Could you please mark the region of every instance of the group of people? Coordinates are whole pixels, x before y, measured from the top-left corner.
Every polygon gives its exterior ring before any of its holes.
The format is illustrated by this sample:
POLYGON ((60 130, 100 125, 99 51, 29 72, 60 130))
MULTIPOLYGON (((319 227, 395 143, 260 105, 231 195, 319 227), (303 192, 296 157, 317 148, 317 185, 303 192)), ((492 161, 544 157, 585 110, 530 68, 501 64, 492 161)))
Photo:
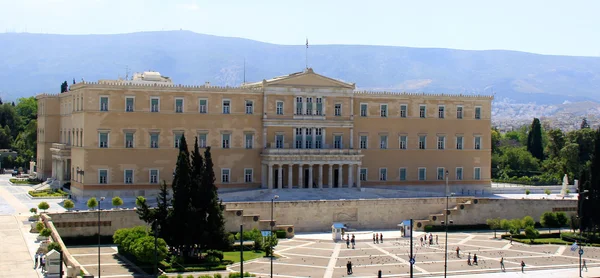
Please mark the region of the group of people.
POLYGON ((352 264, 351 261, 348 261, 346 267, 347 265, 347 275, 349 275, 353 274, 352 268, 352 264))
MULTIPOLYGON (((427 245, 429 246, 433 245, 433 242, 434 238, 432 234, 433 233, 426 233, 421 237, 420 238, 421 246, 427 245)), ((435 244, 438 245, 438 235, 436 235, 435 238, 435 244)))
POLYGON ((375 244, 379 244, 380 242, 383 243, 383 237, 382 233, 374 233, 373 236, 373 243, 375 244))
POLYGON ((46 257, 43 253, 39 252, 40 253, 36 253, 35 256, 34 269, 40 268, 42 272, 42 273, 46 271, 46 257))
POLYGON ((350 244, 352 244, 352 249, 355 249, 355 236, 353 233, 351 238, 350 239, 350 235, 346 235, 346 240, 347 248, 350 248, 350 244))
POLYGON ((471 253, 468 253, 468 258, 467 262, 469 266, 473 264, 474 265, 478 265, 478 258, 476 254, 474 254, 473 258, 473 262, 471 262, 471 253))

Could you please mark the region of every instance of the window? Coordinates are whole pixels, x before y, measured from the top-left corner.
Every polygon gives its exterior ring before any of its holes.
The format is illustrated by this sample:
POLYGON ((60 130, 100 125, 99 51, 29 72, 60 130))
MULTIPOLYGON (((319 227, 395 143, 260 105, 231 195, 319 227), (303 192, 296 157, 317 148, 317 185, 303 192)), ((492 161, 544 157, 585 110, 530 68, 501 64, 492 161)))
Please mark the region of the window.
POLYGON ((313 113, 313 108, 312 104, 313 100, 312 97, 307 97, 306 100, 306 115, 312 115, 313 113))
POLYGON ((253 101, 249 100, 246 100, 245 105, 245 110, 246 114, 253 114, 253 101))
POLYGON ((437 180, 444 180, 444 168, 442 167, 438 167, 437 170, 437 180))
POLYGON ((207 144, 207 135, 206 133, 202 133, 198 135, 198 142, 199 148, 206 148, 207 144))
POLYGON ((230 107, 231 103, 230 100, 223 100, 222 103, 223 114, 230 114, 230 107))
POLYGON ((457 119, 462 119, 463 117, 463 107, 461 106, 457 106, 457 116, 456 114, 457 119))
POLYGON ((244 179, 245 183, 252 183, 253 181, 253 169, 245 169, 244 172, 244 179))
POLYGON ((176 98, 175 101, 175 112, 178 113, 183 113, 183 108, 184 102, 183 98, 176 98))
POLYGON ((457 136, 456 139, 456 149, 461 150, 463 149, 463 136, 457 136))
POLYGON ((302 128, 296 128, 295 135, 295 148, 298 149, 302 149, 302 128))
POLYGON ((367 104, 360 104, 360 116, 363 117, 367 117, 367 104))
POLYGON ((159 171, 155 169, 151 169, 150 172, 150 183, 153 184, 157 184, 158 182, 159 175, 159 171))
POLYGON ((108 138, 109 136, 107 132, 100 132, 99 135, 99 147, 102 148, 108 148, 108 138))
POLYGON ((400 108, 400 117, 402 118, 406 118, 407 116, 407 105, 401 105, 400 108))
POLYGON ((129 169, 126 169, 124 172, 124 183, 127 184, 132 184, 133 182, 133 170, 129 169))
POLYGON ((380 116, 383 117, 387 117, 388 113, 388 109, 386 108, 388 108, 387 104, 381 104, 380 107, 380 116))
POLYGON ((323 107, 322 98, 316 98, 316 115, 322 115, 323 113, 322 114, 323 110, 322 112, 323 107))
POLYGON ((360 138, 360 149, 367 149, 368 143, 368 136, 364 135, 361 135, 360 138))
POLYGON ((425 181, 426 179, 426 168, 418 168, 418 180, 421 181, 425 181))
POLYGON ((128 148, 133 148, 134 146, 134 134, 132 132, 129 132, 125 133, 125 147, 128 148))
POLYGON ((159 134, 157 133, 154 133, 150 134, 150 147, 153 148, 158 148, 159 146, 159 134))
POLYGON ((387 169, 385 168, 380 168, 379 179, 381 181, 386 181, 387 179, 387 169))
POLYGON ((360 171, 360 181, 366 181, 367 179, 367 169, 365 168, 361 168, 360 171))
POLYGON ((315 128, 315 148, 317 149, 321 149, 322 147, 322 140, 323 142, 322 133, 322 128, 315 128))
POLYGON ((456 170, 456 180, 463 180, 463 168, 461 167, 457 167, 456 170))
POLYGON ((108 170, 104 169, 100 169, 98 173, 99 179, 99 183, 102 184, 107 184, 108 172, 108 170))
POLYGON ((474 179, 477 180, 481 180, 481 168, 479 167, 475 167, 474 170, 474 179))
POLYGON ((407 136, 400 136, 399 144, 399 148, 402 149, 407 149, 407 136))
POLYGON ((108 111, 109 99, 107 96, 102 96, 104 97, 100 97, 100 111, 108 111))
POLYGON ((437 148, 440 150, 443 150, 445 147, 445 136, 438 136, 437 144, 437 148))
POLYGON ((334 108, 335 108, 334 110, 335 116, 341 116, 341 113, 342 105, 338 103, 339 104, 335 104, 334 108))
POLYGON ((204 114, 208 113, 207 112, 207 99, 200 99, 199 102, 199 113, 204 114))
POLYGON ((283 101, 277 101, 276 104, 276 113, 277 115, 281 115, 285 114, 283 112, 283 103, 284 105, 283 101))
POLYGON ((419 114, 420 118, 425 118, 426 116, 426 105, 420 105, 420 109, 419 114))
POLYGON ((475 107, 475 119, 481 119, 481 107, 475 107))
POLYGON ((426 149, 426 136, 419 136, 419 149, 426 149))
POLYGON ((305 148, 310 149, 312 148, 312 132, 312 128, 306 128, 305 131, 305 148))
POLYGON ((283 148, 284 140, 284 135, 282 134, 277 134, 275 140, 276 138, 276 148, 281 149, 283 148))
POLYGON ((245 148, 248 149, 252 149, 253 147, 253 134, 248 133, 246 134, 245 135, 245 148))
POLYGON ((303 102, 302 97, 296 97, 296 115, 302 115, 303 113, 303 108, 302 104, 303 102))
POLYGON ((334 148, 337 149, 341 149, 342 147, 342 135, 335 135, 334 138, 334 148))
POLYGON ((151 98, 151 112, 159 112, 160 104, 160 99, 158 98, 151 98))
POLYGON ((387 138, 389 137, 386 135, 381 135, 380 138, 380 149, 387 149, 388 142, 387 138))
POLYGON ((222 148, 227 149, 231 148, 230 147, 230 134, 222 134, 222 148))
POLYGON ((180 146, 181 139, 183 134, 181 133, 175 133, 174 136, 174 146, 175 148, 179 148, 180 146))
POLYGON ((445 116, 445 106, 441 105, 439 106, 438 107, 438 117, 440 118, 444 118, 445 116))
POLYGON ((406 168, 400 168, 399 171, 399 177, 400 181, 406 181, 406 168))
POLYGON ((479 136, 477 136, 473 139, 475 139, 474 145, 474 149, 479 150, 481 149, 481 137, 479 136))
POLYGON ((229 183, 230 181, 230 169, 222 169, 221 172, 221 179, 222 183, 229 183))
POLYGON ((134 98, 132 97, 127 97, 126 100, 126 112, 133 112, 134 110, 134 98))

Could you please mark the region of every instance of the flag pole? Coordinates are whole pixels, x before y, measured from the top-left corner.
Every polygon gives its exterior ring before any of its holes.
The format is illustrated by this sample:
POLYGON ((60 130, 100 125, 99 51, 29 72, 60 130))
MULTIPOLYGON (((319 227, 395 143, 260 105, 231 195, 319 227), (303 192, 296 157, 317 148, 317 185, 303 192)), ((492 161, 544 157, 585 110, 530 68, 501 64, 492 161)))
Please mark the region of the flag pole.
POLYGON ((306 37, 306 42, 305 57, 305 64, 307 70, 308 68, 308 53, 307 55, 308 47, 308 40, 306 37))

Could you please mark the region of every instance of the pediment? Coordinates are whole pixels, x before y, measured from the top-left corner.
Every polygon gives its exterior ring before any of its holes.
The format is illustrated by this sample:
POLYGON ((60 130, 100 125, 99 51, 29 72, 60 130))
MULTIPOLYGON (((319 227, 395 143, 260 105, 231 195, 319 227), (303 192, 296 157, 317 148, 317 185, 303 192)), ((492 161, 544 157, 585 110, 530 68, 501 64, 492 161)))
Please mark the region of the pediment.
POLYGON ((304 87, 320 87, 339 88, 354 89, 356 84, 345 82, 314 73, 310 68, 302 72, 296 73, 276 78, 270 80, 266 80, 267 86, 304 87))

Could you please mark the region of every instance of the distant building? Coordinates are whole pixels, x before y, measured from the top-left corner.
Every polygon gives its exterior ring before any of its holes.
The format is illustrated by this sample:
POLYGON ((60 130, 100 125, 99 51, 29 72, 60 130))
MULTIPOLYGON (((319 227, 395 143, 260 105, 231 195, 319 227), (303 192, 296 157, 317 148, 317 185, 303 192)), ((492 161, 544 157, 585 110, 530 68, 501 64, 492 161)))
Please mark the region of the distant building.
POLYGON ((357 91, 354 84, 337 80, 314 73, 311 68, 305 71, 235 87, 198 86, 176 85, 156 71, 136 74, 132 80, 82 82, 71 86, 71 90, 63 94, 38 94, 38 171, 43 178, 54 177, 62 183, 70 181, 73 196, 78 197, 119 195, 123 196, 154 195, 161 180, 171 183, 181 136, 185 135, 190 149, 196 137, 201 147, 211 146, 217 183, 220 188, 304 188, 357 187, 383 185, 444 185, 446 177, 451 185, 478 186, 490 184, 491 151, 490 140, 491 96, 398 93, 357 91))

